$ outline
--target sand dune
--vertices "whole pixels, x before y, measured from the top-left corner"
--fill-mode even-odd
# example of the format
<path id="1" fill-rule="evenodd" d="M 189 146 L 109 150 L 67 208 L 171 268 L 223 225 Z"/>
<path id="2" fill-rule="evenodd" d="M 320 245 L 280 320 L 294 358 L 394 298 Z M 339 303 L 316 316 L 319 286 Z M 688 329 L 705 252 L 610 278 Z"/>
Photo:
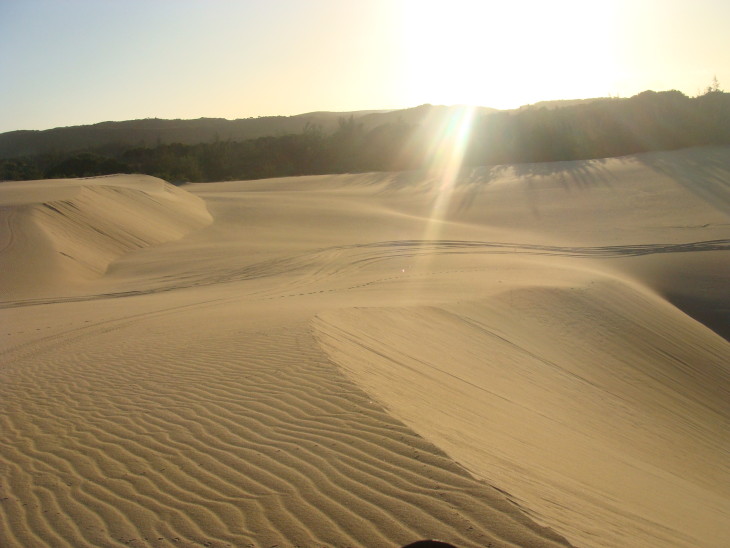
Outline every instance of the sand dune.
<path id="1" fill-rule="evenodd" d="M 0 493 L 0 534 L 2 546 L 399 546 L 420 538 L 438 537 L 460 546 L 726 546 L 730 541 L 730 345 L 727 341 L 730 149 L 710 148 L 599 161 L 480 168 L 451 181 L 433 173 L 358 174 L 189 185 L 178 189 L 151 178 L 134 176 L 0 185 L 2 303 Z"/>
<path id="2" fill-rule="evenodd" d="M 727 408 L 727 342 L 652 296 L 617 283 L 569 277 L 572 287 L 565 287 L 566 276 L 560 275 L 557 287 L 523 288 L 482 301 L 425 307 L 333 310 L 318 317 L 318 337 L 336 362 L 342 364 L 356 381 L 378 397 L 392 413 L 487 482 L 502 486 L 540 519 L 546 518 L 578 545 L 590 545 L 593 538 L 614 546 L 655 542 L 667 545 L 722 545 L 728 519 L 727 415 L 717 412 Z M 657 530 L 656 523 L 681 524 L 681 528 Z"/>
<path id="3" fill-rule="evenodd" d="M 81 180 L 32 181 L 19 183 L 4 183 L 0 199 L 3 230 L 0 259 L 0 285 L 11 295 L 36 295 L 48 291 L 51 287 L 59 291 L 103 274 L 113 260 L 132 250 L 180 238 L 188 232 L 209 224 L 212 220 L 201 200 L 161 180 L 145 176 L 114 176 Z"/>

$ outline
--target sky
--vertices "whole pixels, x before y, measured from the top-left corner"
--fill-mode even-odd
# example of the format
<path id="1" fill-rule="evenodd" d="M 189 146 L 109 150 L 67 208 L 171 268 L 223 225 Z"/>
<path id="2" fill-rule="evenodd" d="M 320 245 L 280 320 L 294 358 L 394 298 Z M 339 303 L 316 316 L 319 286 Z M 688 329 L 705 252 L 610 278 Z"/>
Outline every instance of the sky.
<path id="1" fill-rule="evenodd" d="M 722 89 L 730 90 L 730 2 L 726 0 L 509 0 L 503 1 L 353 0 L 0 0 L 0 132 L 87 124 L 110 120 L 217 117 L 230 119 L 322 111 L 345 111 L 408 108 L 424 104 L 467 104 L 506 109 L 545 100 L 632 95 L 648 89 L 658 91 L 676 89 L 692 97 L 704 91 L 716 75 Z"/>

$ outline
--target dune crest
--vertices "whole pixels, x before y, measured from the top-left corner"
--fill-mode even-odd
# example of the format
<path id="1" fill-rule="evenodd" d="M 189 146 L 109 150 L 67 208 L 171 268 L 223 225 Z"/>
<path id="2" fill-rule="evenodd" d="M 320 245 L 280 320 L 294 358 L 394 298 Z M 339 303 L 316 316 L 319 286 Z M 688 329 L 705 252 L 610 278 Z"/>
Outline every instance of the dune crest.
<path id="1" fill-rule="evenodd" d="M 100 178 L 7 183 L 0 184 L 0 201 L 4 206 L 0 212 L 5 240 L 0 258 L 0 283 L 5 297 L 36 295 L 103 275 L 110 263 L 129 251 L 177 239 L 191 231 L 209 224 L 212 220 L 203 201 L 185 191 L 156 178 L 145 176 L 113 176 Z"/>
<path id="2" fill-rule="evenodd" d="M 730 424 L 730 370 L 725 359 L 730 353 L 730 344 L 656 296 L 616 281 L 574 276 L 567 288 L 565 273 L 551 283 L 514 289 L 485 300 L 422 307 L 342 309 L 321 313 L 314 322 L 317 337 L 325 350 L 354 380 L 398 418 L 484 480 L 507 491 L 540 522 L 550 524 L 579 546 L 624 545 L 723 546 L 730 518 L 726 430 Z"/>

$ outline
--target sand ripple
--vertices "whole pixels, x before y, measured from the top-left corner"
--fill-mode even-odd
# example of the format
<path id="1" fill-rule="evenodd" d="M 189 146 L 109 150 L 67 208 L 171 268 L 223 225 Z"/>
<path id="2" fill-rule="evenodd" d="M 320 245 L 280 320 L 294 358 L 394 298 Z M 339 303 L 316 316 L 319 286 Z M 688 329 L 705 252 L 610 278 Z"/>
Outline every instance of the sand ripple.
<path id="1" fill-rule="evenodd" d="M 40 351 L 19 353 L 2 371 L 2 426 L 6 442 L 2 445 L 4 546 L 88 546 L 185 544 L 212 546 L 394 546 L 423 537 L 440 536 L 464 546 L 513 545 L 549 546 L 561 544 L 559 536 L 530 522 L 502 493 L 477 482 L 433 446 L 394 419 L 340 374 L 320 351 L 305 323 L 262 333 L 242 331 L 217 340 L 193 338 L 183 345 L 148 329 L 160 329 L 159 320 L 140 319 L 78 331 L 75 337 L 51 339 Z"/>

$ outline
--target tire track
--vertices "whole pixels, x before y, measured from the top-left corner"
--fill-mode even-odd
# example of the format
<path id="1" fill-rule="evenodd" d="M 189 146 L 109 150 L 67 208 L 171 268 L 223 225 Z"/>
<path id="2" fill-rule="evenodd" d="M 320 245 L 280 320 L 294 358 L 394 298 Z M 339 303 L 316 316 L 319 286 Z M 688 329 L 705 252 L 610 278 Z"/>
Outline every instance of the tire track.
<path id="1" fill-rule="evenodd" d="M 280 294 L 288 289 L 293 296 L 297 288 L 315 284 L 324 280 L 355 272 L 381 261 L 409 259 L 425 255 L 474 254 L 502 254 L 548 256 L 558 256 L 582 259 L 607 259 L 627 257 L 636 257 L 654 254 L 730 251 L 730 239 L 711 240 L 673 244 L 664 243 L 604 246 L 555 246 L 531 244 L 479 241 L 445 240 L 399 240 L 365 243 L 325 248 L 298 255 L 267 260 L 236 269 L 186 278 L 181 284 L 180 279 L 147 289 L 76 296 L 0 301 L 0 309 L 47 304 L 75 302 L 156 294 L 177 290 L 201 287 L 236 282 L 247 282 L 265 279 L 275 279 L 283 274 L 297 274 L 298 277 L 283 283 L 278 281 L 269 289 L 257 289 L 250 296 Z"/>

